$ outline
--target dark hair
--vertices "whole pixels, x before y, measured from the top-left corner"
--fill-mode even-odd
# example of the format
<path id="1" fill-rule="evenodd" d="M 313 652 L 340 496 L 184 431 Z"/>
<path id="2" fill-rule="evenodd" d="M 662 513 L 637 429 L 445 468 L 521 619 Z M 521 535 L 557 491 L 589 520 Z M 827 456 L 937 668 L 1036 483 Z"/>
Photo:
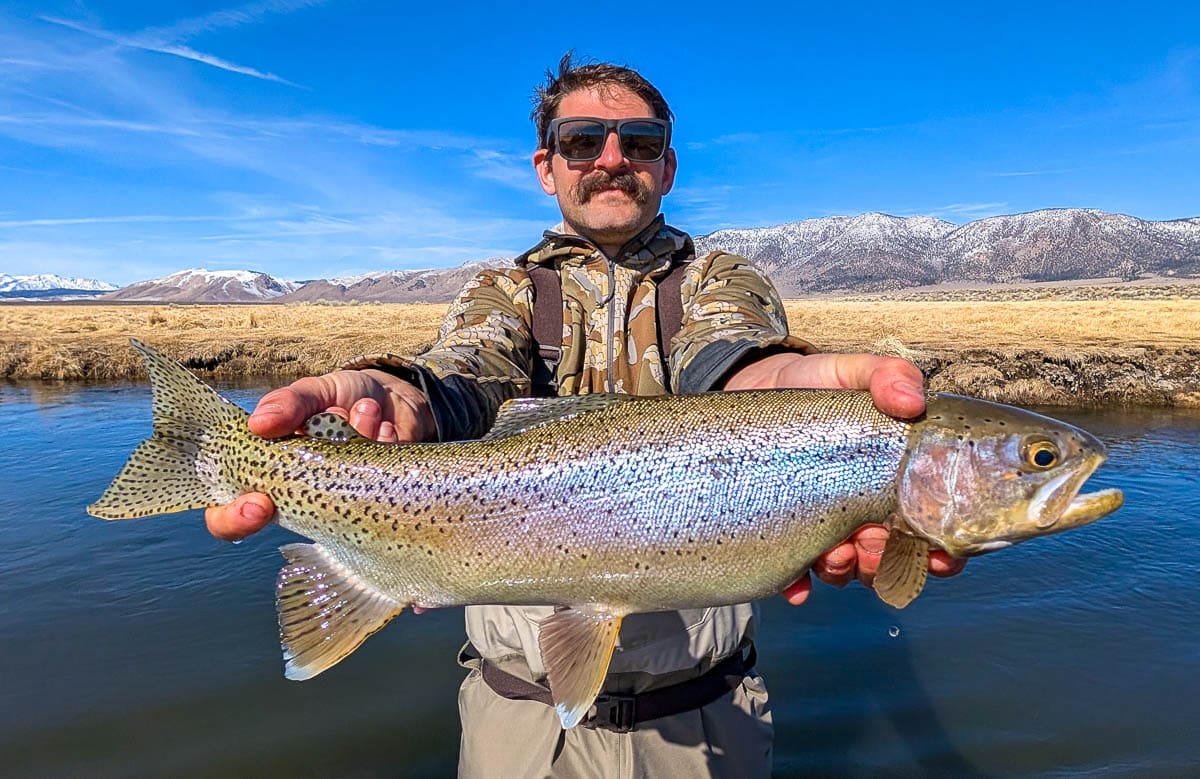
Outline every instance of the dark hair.
<path id="1" fill-rule="evenodd" d="M 557 75 L 549 68 L 546 73 L 546 83 L 534 90 L 534 108 L 530 116 L 536 126 L 538 148 L 544 147 L 549 123 L 556 118 L 560 103 L 567 94 L 582 89 L 597 87 L 604 91 L 619 88 L 627 90 L 648 103 L 655 117 L 669 122 L 673 121 L 673 115 L 660 91 L 636 71 L 628 67 L 606 63 L 589 62 L 579 65 L 572 63 L 574 52 L 569 50 L 560 60 Z"/>

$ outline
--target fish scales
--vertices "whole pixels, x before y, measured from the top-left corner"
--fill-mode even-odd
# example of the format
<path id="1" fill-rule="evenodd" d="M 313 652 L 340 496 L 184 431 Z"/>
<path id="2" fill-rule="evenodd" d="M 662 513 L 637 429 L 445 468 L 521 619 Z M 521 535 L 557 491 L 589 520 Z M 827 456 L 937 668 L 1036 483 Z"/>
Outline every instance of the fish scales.
<path id="1" fill-rule="evenodd" d="M 605 408 L 500 439 L 433 445 L 338 444 L 300 439 L 272 443 L 244 435 L 238 468 L 265 475 L 237 486 L 274 495 L 282 526 L 340 550 L 338 557 L 387 594 L 423 605 L 604 603 L 630 611 L 667 610 L 749 600 L 778 590 L 796 577 L 822 550 L 842 539 L 869 516 L 886 515 L 894 503 L 894 477 L 904 450 L 908 427 L 877 412 L 866 395 L 799 391 L 778 393 L 736 392 L 664 402 L 659 398 L 626 399 Z M 779 473 L 805 473 L 804 479 L 780 480 Z M 535 573 L 528 570 L 531 558 L 543 563 Z"/>
<path id="2" fill-rule="evenodd" d="M 284 545 L 276 597 L 287 678 L 308 679 L 337 663 L 409 605 L 501 604 L 557 607 L 539 625 L 539 647 L 556 710 L 565 729 L 581 722 L 602 686 L 623 619 L 627 614 L 744 602 L 776 592 L 804 572 L 820 553 L 870 521 L 890 528 L 873 588 L 885 602 L 902 608 L 922 591 L 930 548 L 971 556 L 1089 523 L 1121 507 L 1118 489 L 1079 494 L 1082 485 L 1107 456 L 1102 443 L 1083 430 L 1024 410 L 970 398 L 930 393 L 926 415 L 906 423 L 880 414 L 868 393 L 842 390 L 768 390 L 641 398 L 607 395 L 509 401 L 501 408 L 491 432 L 483 440 L 433 444 L 381 444 L 361 438 L 341 419 L 324 413 L 308 421 L 307 435 L 267 441 L 249 433 L 246 413 L 150 347 L 134 342 L 148 364 L 154 394 L 154 434 L 140 444 L 108 489 L 88 511 L 112 520 L 222 504 L 247 491 L 266 492 L 276 504 L 279 523 L 316 543 Z"/>

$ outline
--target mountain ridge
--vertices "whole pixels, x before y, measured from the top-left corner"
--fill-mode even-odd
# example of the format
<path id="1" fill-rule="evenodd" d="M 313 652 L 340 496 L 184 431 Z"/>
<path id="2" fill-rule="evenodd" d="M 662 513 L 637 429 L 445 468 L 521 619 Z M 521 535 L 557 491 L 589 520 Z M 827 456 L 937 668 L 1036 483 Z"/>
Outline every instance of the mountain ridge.
<path id="1" fill-rule="evenodd" d="M 698 256 L 719 249 L 749 258 L 770 276 L 783 297 L 801 297 L 812 294 L 882 292 L 938 285 L 985 285 L 1089 280 L 1180 279 L 1200 277 L 1200 217 L 1155 221 L 1093 209 L 1055 208 L 986 218 L 959 225 L 928 216 L 900 217 L 879 212 L 808 219 L 768 227 L 723 229 L 695 237 Z M 512 258 L 491 258 L 444 269 L 398 270 L 296 282 L 253 271 L 212 271 L 193 269 L 138 283 L 101 295 L 101 300 L 194 303 L 253 302 L 355 302 L 442 303 L 449 301 L 474 274 L 483 269 L 508 266 Z M 0 273 L 0 284 L 11 277 Z"/>

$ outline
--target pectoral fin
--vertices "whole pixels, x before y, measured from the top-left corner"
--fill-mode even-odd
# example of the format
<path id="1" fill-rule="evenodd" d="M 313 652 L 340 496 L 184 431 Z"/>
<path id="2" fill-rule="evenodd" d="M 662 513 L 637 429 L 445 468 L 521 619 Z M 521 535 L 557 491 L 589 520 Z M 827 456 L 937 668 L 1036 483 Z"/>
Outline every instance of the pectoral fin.
<path id="1" fill-rule="evenodd" d="M 904 608 L 919 595 L 926 583 L 928 568 L 929 543 L 911 535 L 893 524 L 885 546 L 873 586 L 877 594 L 883 601 L 896 608 Z"/>
<path id="2" fill-rule="evenodd" d="M 539 646 L 555 706 L 564 729 L 572 728 L 587 714 L 602 687 L 623 617 L 604 613 L 564 609 L 543 620 L 539 626 Z"/>
<path id="3" fill-rule="evenodd" d="M 403 609 L 405 605 L 371 587 L 333 557 L 321 545 L 295 543 L 280 548 L 287 561 L 277 578 L 277 605 L 285 665 L 285 677 L 294 680 L 306 680 L 326 670 L 353 652 L 365 640 L 383 627 Z"/>

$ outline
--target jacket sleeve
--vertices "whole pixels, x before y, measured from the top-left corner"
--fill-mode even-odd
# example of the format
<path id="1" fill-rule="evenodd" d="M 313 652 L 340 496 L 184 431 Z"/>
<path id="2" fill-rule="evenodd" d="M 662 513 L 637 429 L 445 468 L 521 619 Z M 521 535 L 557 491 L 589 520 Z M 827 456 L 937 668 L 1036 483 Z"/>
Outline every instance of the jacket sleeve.
<path id="1" fill-rule="evenodd" d="M 470 280 L 449 307 L 435 343 L 423 353 L 410 359 L 392 355 L 370 355 L 355 360 L 342 367 L 355 369 L 378 368 L 417 385 L 427 395 L 437 426 L 439 441 L 477 438 L 490 429 L 500 405 L 508 399 L 529 393 L 530 387 L 531 359 L 532 285 L 526 273 L 519 269 L 484 270 Z"/>
<path id="2" fill-rule="evenodd" d="M 731 368 L 757 350 L 764 355 L 777 351 L 794 351 L 804 354 L 816 353 L 817 349 L 810 343 L 789 334 L 785 311 L 777 292 L 768 278 L 747 259 L 727 253 L 715 252 L 691 262 L 680 287 L 684 314 L 682 327 L 672 341 L 669 359 L 673 386 L 682 393 L 707 391 L 719 387 Z"/>

